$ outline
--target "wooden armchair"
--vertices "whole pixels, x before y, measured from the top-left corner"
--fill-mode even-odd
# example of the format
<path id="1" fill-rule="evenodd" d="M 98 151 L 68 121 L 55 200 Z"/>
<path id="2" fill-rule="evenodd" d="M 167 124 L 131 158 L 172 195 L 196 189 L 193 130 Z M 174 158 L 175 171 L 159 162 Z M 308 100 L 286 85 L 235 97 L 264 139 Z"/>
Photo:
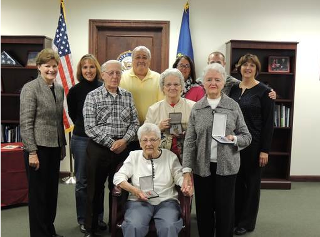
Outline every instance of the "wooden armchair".
<path id="1" fill-rule="evenodd" d="M 111 237 L 123 236 L 122 233 L 121 225 L 123 221 L 124 217 L 125 209 L 125 203 L 128 197 L 128 192 L 120 188 L 115 186 L 112 192 L 112 207 L 111 230 Z M 183 220 L 183 227 L 179 234 L 180 237 L 190 237 L 190 213 L 191 201 L 192 201 L 191 197 L 184 196 L 180 189 L 180 187 L 176 186 L 179 194 L 178 198 L 180 202 L 181 212 L 181 216 Z M 153 220 L 150 221 L 148 237 L 153 236 L 157 236 L 156 231 L 155 225 Z"/>

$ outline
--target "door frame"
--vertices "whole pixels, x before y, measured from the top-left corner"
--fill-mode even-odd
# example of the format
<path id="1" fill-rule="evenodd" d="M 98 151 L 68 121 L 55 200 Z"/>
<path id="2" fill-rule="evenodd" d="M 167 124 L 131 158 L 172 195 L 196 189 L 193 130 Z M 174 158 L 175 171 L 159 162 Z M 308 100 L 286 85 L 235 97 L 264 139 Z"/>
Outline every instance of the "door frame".
<path id="1" fill-rule="evenodd" d="M 93 19 L 89 19 L 89 53 L 94 54 L 92 55 L 97 55 L 98 49 L 97 47 L 98 43 L 98 33 L 100 29 L 113 28 L 117 28 L 117 29 L 121 28 L 142 30 L 149 29 L 156 29 L 160 31 L 162 36 L 161 42 L 161 72 L 168 68 L 169 64 L 169 35 L 170 21 L 161 21 L 139 20 L 111 20 Z"/>

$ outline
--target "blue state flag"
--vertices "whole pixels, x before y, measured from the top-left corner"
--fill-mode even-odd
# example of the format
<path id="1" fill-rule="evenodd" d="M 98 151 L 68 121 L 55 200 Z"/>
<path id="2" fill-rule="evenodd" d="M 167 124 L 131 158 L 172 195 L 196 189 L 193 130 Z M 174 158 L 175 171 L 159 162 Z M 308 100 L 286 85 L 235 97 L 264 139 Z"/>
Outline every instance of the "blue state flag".
<path id="1" fill-rule="evenodd" d="M 188 1 L 185 5 L 183 13 L 181 26 L 179 38 L 177 53 L 177 56 L 184 55 L 185 55 L 189 56 L 192 60 L 194 59 L 193 52 L 192 42 L 191 37 L 189 25 L 189 4 Z"/>

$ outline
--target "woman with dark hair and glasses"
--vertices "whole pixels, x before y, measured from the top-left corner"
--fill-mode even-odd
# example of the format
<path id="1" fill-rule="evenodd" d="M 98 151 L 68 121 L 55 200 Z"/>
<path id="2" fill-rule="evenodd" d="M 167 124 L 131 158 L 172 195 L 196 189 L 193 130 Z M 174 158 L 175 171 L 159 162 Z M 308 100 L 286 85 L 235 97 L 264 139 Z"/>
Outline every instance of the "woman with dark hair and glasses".
<path id="1" fill-rule="evenodd" d="M 192 172 L 194 180 L 196 210 L 199 236 L 233 237 L 233 232 L 234 206 L 236 177 L 240 166 L 240 150 L 248 146 L 251 141 L 251 136 L 246 125 L 241 111 L 239 105 L 225 94 L 221 92 L 226 82 L 226 74 L 222 65 L 215 63 L 205 67 L 203 75 L 203 84 L 206 91 L 206 96 L 195 104 L 192 109 L 186 134 L 184 143 L 183 164 L 184 181 L 182 189 L 192 185 L 191 172 Z"/>
<path id="2" fill-rule="evenodd" d="M 67 95 L 68 113 L 74 124 L 74 128 L 71 143 L 71 149 L 73 154 L 75 167 L 76 181 L 75 191 L 76 201 L 77 220 L 80 226 L 80 230 L 83 234 L 85 230 L 84 224 L 85 218 L 87 191 L 86 158 L 86 150 L 89 139 L 84 130 L 83 108 L 86 97 L 88 93 L 102 85 L 100 64 L 92 54 L 85 54 L 80 60 L 77 66 L 77 78 L 79 83 L 72 87 Z M 99 213 L 99 221 L 98 225 L 101 230 L 105 230 L 108 226 L 103 221 L 103 213 L 104 209 L 103 207 L 104 197 L 102 194 Z"/>
<path id="3" fill-rule="evenodd" d="M 124 237 L 129 236 L 144 236 L 148 233 L 150 220 L 153 218 L 156 226 L 158 236 L 163 237 L 176 237 L 182 228 L 183 222 L 181 218 L 180 207 L 178 201 L 178 193 L 174 185 L 181 186 L 183 182 L 182 169 L 181 165 L 176 155 L 168 150 L 159 148 L 161 136 L 160 128 L 157 125 L 149 123 L 144 123 L 139 129 L 137 133 L 141 150 L 132 151 L 124 162 L 122 167 L 114 176 L 114 184 L 130 192 L 126 206 L 126 210 L 123 222 L 121 226 Z M 191 196 L 193 191 L 192 186 L 182 190 L 185 195 Z M 148 183 L 154 189 L 149 192 L 143 191 L 143 186 Z M 131 179 L 130 183 L 127 181 Z"/>
<path id="4" fill-rule="evenodd" d="M 179 69 L 183 76 L 184 77 L 185 85 L 182 89 L 182 92 L 181 97 L 189 99 L 194 101 L 198 101 L 199 100 L 204 96 L 205 92 L 202 86 L 201 87 L 201 83 L 196 81 L 195 67 L 193 62 L 191 58 L 185 55 L 181 56 L 178 56 L 172 67 L 175 68 Z"/>

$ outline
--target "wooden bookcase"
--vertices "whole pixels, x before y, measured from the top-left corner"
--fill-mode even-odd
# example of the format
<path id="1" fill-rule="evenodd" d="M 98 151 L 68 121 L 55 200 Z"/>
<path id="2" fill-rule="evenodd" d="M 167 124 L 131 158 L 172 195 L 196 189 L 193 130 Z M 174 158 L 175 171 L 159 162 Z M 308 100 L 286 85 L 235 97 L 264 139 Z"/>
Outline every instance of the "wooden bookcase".
<path id="1" fill-rule="evenodd" d="M 271 150 L 269 154 L 269 162 L 262 172 L 262 179 L 261 188 L 279 189 L 291 189 L 290 174 L 292 135 L 293 116 L 295 88 L 296 62 L 297 46 L 298 42 L 275 42 L 259 41 L 237 40 L 231 40 L 225 44 L 227 49 L 226 54 L 227 63 L 226 70 L 230 75 L 240 80 L 242 76 L 234 70 L 239 58 L 247 53 L 251 53 L 257 55 L 261 63 L 261 72 L 256 79 L 267 84 L 277 92 L 277 99 L 275 100 L 275 124 Z M 270 56 L 289 57 L 289 72 L 280 72 L 276 71 L 270 72 L 268 69 Z M 278 117 L 287 120 L 285 124 L 276 123 Z M 287 108 L 287 113 L 282 113 L 281 108 Z"/>
<path id="2" fill-rule="evenodd" d="M 52 48 L 52 39 L 42 36 L 1 36 L 1 50 L 6 52 L 22 66 L 11 66 L 1 65 L 1 124 L 5 126 L 15 127 L 19 125 L 19 117 L 20 95 L 21 90 L 24 84 L 36 78 L 38 74 L 36 66 L 27 66 L 28 54 L 31 52 L 40 52 L 44 48 Z M 2 137 L 4 132 L 2 128 Z"/>

